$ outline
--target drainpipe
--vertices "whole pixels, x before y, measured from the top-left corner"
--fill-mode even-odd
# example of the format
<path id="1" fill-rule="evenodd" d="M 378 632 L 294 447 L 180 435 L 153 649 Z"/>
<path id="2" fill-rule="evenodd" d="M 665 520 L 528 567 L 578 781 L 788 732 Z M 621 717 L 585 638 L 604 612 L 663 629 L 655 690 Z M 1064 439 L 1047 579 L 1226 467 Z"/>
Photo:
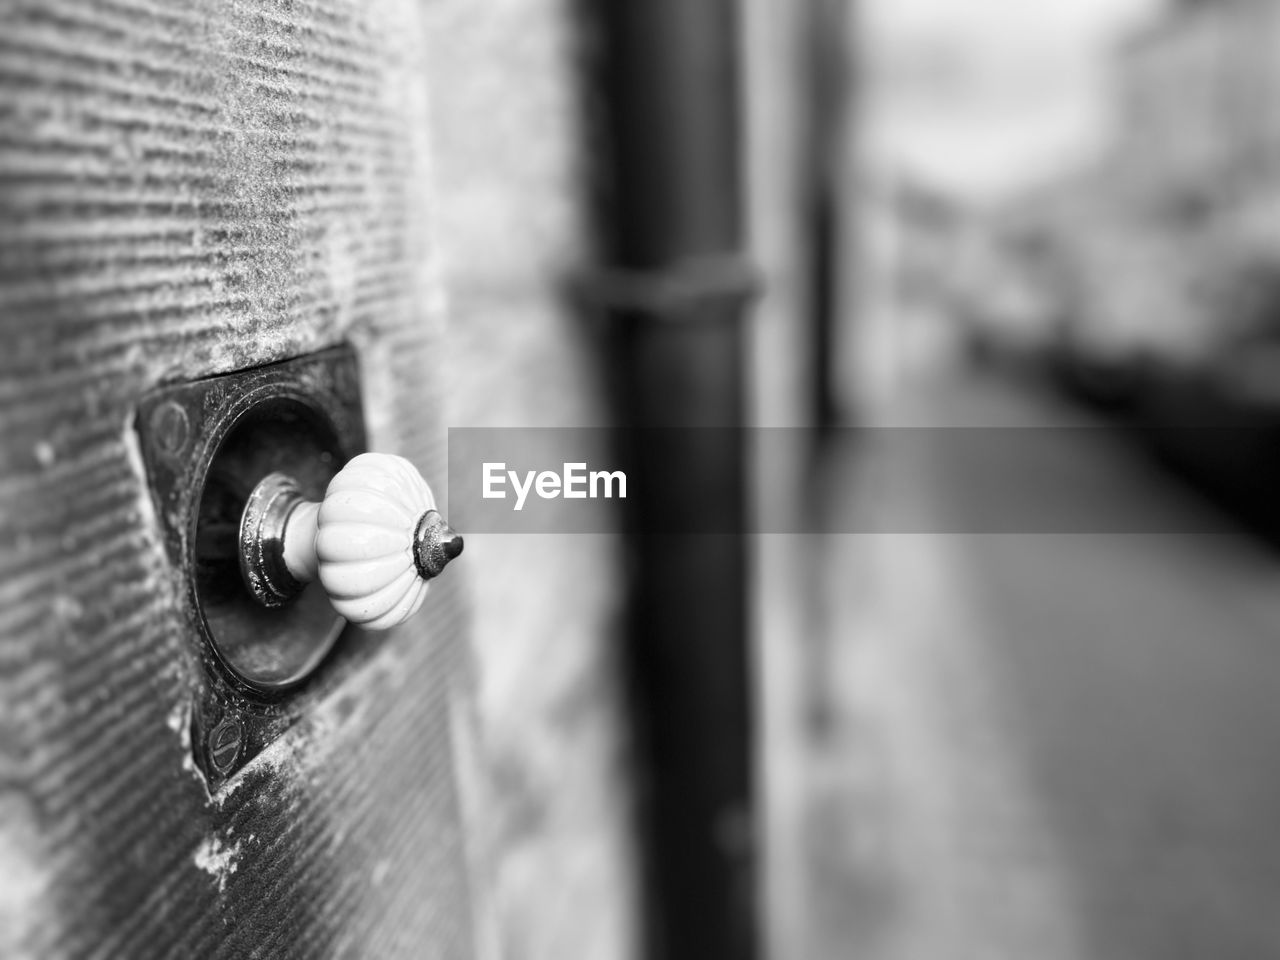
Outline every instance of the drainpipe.
<path id="1" fill-rule="evenodd" d="M 649 955 L 667 960 L 751 960 L 756 954 L 752 747 L 745 592 L 746 483 L 742 431 L 745 403 L 744 309 L 756 286 L 756 274 L 744 256 L 739 12 L 737 0 L 598 0 L 593 7 L 601 45 L 598 82 L 605 154 L 598 175 L 605 193 L 604 232 L 609 261 L 589 286 L 606 317 L 622 440 L 643 473 L 629 523 L 633 576 L 628 662 L 642 783 Z M 663 530 L 672 516 L 697 516 L 699 530 Z"/>

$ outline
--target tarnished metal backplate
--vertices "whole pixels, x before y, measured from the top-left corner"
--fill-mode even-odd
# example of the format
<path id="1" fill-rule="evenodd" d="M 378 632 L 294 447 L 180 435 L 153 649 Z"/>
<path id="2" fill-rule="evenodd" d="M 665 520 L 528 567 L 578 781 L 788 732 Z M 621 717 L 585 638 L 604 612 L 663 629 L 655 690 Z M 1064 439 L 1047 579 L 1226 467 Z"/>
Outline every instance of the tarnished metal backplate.
<path id="1" fill-rule="evenodd" d="M 351 654 L 371 647 L 339 643 L 344 624 L 315 584 L 289 605 L 271 610 L 259 605 L 240 581 L 235 538 L 239 515 L 250 491 L 263 476 L 282 468 L 298 479 L 307 495 L 316 499 L 346 459 L 366 449 L 357 359 L 351 347 L 343 346 L 306 357 L 157 390 L 140 403 L 137 420 L 139 441 L 168 555 L 180 581 L 184 618 L 205 668 L 192 716 L 193 757 L 214 790 L 276 738 L 294 719 L 289 693 L 306 683 L 324 684 Z"/>

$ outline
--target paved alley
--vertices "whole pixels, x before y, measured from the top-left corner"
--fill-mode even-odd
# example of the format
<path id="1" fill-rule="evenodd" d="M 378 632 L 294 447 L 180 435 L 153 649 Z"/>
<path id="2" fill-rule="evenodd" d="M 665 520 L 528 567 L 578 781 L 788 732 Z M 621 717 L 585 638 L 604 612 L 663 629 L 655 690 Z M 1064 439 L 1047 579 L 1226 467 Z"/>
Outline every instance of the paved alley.
<path id="1" fill-rule="evenodd" d="M 944 517 L 982 482 L 969 467 L 948 462 L 958 447 L 949 441 L 885 484 L 874 446 L 838 449 L 827 480 L 832 530 L 864 530 L 855 515 L 889 505 L 901 515 L 944 518 L 934 530 L 839 533 L 807 539 L 813 598 L 806 638 L 795 653 L 798 795 L 790 816 L 804 843 L 790 928 L 808 958 L 1075 960 L 1247 959 L 1280 956 L 1280 827 L 1280 695 L 1280 554 L 1242 532 L 1111 434 L 1072 447 L 1071 481 L 1106 489 L 1108 509 L 1167 520 L 1163 532 L 949 532 Z M 1087 416 L 1057 400 L 1011 383 L 949 375 L 916 392 L 904 421 L 915 424 L 1088 425 Z"/>

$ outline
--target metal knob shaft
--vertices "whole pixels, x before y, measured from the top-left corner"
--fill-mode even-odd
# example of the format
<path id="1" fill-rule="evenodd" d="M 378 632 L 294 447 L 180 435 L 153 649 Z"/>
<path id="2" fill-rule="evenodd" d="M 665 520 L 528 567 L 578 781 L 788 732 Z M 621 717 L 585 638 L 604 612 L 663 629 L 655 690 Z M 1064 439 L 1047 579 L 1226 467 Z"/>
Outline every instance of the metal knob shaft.
<path id="1" fill-rule="evenodd" d="M 271 473 L 254 488 L 242 513 L 239 536 L 240 566 L 245 583 L 258 600 L 268 607 L 286 604 L 310 582 L 318 579 L 336 611 L 349 621 L 372 630 L 388 629 L 410 618 L 421 607 L 430 581 L 463 551 L 463 540 L 439 514 L 431 488 L 409 461 L 395 455 L 368 453 L 355 457 L 331 480 L 322 502 L 307 501 L 294 480 L 284 473 Z"/>

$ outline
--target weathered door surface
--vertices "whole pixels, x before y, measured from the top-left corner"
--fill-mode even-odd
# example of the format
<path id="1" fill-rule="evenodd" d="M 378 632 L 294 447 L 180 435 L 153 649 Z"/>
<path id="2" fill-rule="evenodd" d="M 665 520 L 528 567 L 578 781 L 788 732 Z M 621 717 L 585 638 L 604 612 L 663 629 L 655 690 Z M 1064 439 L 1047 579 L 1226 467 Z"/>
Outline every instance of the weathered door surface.
<path id="1" fill-rule="evenodd" d="M 468 875 L 452 762 L 450 720 L 461 663 L 460 570 L 435 585 L 420 617 L 386 634 L 348 633 L 340 643 L 377 646 L 287 695 L 292 721 L 282 735 L 213 794 L 192 758 L 191 711 L 201 680 L 200 642 L 181 613 L 185 574 L 166 551 L 136 432 L 138 404 L 160 387 L 312 354 L 345 341 L 357 351 L 369 448 L 407 456 L 433 482 L 444 474 L 443 436 L 431 393 L 439 353 L 416 5 L 398 0 L 192 0 L 17 0 L 0 11 L 0 565 L 0 955 L 34 957 L 469 957 Z"/>

